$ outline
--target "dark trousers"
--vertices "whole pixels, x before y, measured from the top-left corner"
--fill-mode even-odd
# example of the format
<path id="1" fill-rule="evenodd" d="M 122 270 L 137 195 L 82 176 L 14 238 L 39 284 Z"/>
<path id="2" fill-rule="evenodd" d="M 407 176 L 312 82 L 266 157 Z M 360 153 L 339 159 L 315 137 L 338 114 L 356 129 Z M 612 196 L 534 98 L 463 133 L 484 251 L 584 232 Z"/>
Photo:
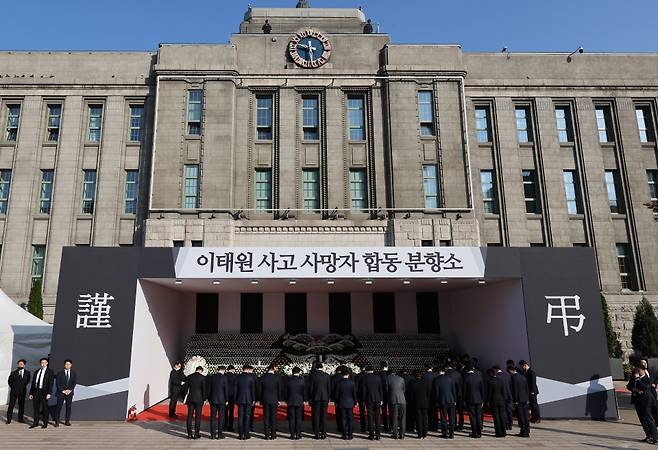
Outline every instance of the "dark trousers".
<path id="1" fill-rule="evenodd" d="M 43 425 L 47 427 L 49 414 L 48 407 L 48 402 L 46 396 L 48 393 L 41 389 L 37 389 L 33 395 L 34 425 L 38 425 L 39 421 L 42 420 Z"/>
<path id="2" fill-rule="evenodd" d="M 391 432 L 393 436 L 403 437 L 406 432 L 406 404 L 391 404 L 390 426 Z"/>
<path id="3" fill-rule="evenodd" d="M 428 409 L 422 408 L 424 409 L 418 408 L 416 410 L 416 432 L 419 437 L 426 437 L 428 432 Z"/>
<path id="4" fill-rule="evenodd" d="M 472 435 L 479 436 L 482 432 L 483 422 L 482 409 L 481 404 L 469 404 L 468 409 Z"/>
<path id="5" fill-rule="evenodd" d="M 439 411 L 441 432 L 443 436 L 454 436 L 456 417 L 456 411 L 455 404 L 448 404 L 446 405 L 439 405 L 438 412 Z"/>
<path id="6" fill-rule="evenodd" d="M 381 432 L 381 424 L 380 403 L 367 403 L 367 429 L 370 436 L 380 436 Z"/>
<path id="7" fill-rule="evenodd" d="M 530 401 L 529 406 L 530 408 L 531 420 L 536 421 L 541 419 L 541 416 L 536 394 L 531 394 L 530 397 Z"/>
<path id="8" fill-rule="evenodd" d="M 178 401 L 180 397 L 181 388 L 177 386 L 173 386 L 171 389 L 171 394 L 169 404 L 169 415 L 170 417 L 176 414 L 176 406 Z"/>
<path id="9" fill-rule="evenodd" d="M 21 422 L 24 420 L 24 410 L 26 393 L 27 392 L 23 391 L 17 394 L 13 389 L 10 393 L 7 414 L 7 420 L 11 421 L 13 414 L 14 409 L 16 402 L 18 405 L 18 421 Z"/>
<path id="10" fill-rule="evenodd" d="M 57 400 L 55 412 L 55 422 L 59 423 L 61 411 L 63 405 L 65 402 L 65 422 L 68 423 L 70 422 L 72 405 L 73 394 L 65 395 L 61 395 L 57 394 Z"/>
<path id="11" fill-rule="evenodd" d="M 187 421 L 187 432 L 188 436 L 192 435 L 197 436 L 200 432 L 201 418 L 203 402 L 188 402 Z M 194 417 L 194 434 L 192 431 L 192 427 L 193 415 Z"/>
<path id="12" fill-rule="evenodd" d="M 303 406 L 287 406 L 287 413 L 289 428 L 290 433 L 293 437 L 300 436 L 302 431 L 302 426 Z"/>
<path id="13" fill-rule="evenodd" d="M 210 406 L 211 417 L 210 418 L 210 432 L 211 436 L 223 435 L 226 411 L 226 405 L 223 403 L 215 404 L 211 403 Z"/>
<path id="14" fill-rule="evenodd" d="M 457 423 L 456 428 L 460 429 L 460 431 L 463 427 L 464 423 L 464 405 L 463 400 L 461 397 L 457 397 L 456 407 L 456 411 Z"/>
<path id="15" fill-rule="evenodd" d="M 384 431 L 388 431 L 391 429 L 390 418 L 391 414 L 392 416 L 391 405 L 387 402 L 386 401 L 382 403 L 381 407 L 381 411 L 382 427 Z"/>
<path id="16" fill-rule="evenodd" d="M 328 402 L 324 401 L 315 401 L 312 403 L 313 433 L 317 436 L 324 435 L 326 431 L 327 409 Z"/>
<path id="17" fill-rule="evenodd" d="M 501 405 L 491 405 L 491 410 L 493 417 L 494 427 L 496 436 L 506 436 L 506 404 Z"/>
<path id="18" fill-rule="evenodd" d="M 518 403 L 516 409 L 518 424 L 520 430 L 519 434 L 522 436 L 529 436 L 530 430 L 528 412 L 528 403 Z"/>
<path id="19" fill-rule="evenodd" d="M 276 435 L 277 425 L 277 417 L 278 403 L 270 403 L 263 405 L 264 423 L 264 431 L 265 437 L 271 437 Z"/>
<path id="20" fill-rule="evenodd" d="M 343 433 L 342 426 L 343 426 L 341 417 L 342 411 L 342 410 L 343 409 L 335 407 L 335 419 L 338 433 Z"/>
<path id="21" fill-rule="evenodd" d="M 416 418 L 415 409 L 414 405 L 412 403 L 408 403 L 407 408 L 409 412 L 406 416 L 407 420 L 406 419 L 407 431 L 412 432 L 414 432 L 416 428 L 415 425 Z"/>
<path id="22" fill-rule="evenodd" d="M 506 411 L 506 425 L 507 429 L 511 430 L 513 426 L 513 421 L 514 405 L 512 401 L 510 400 L 511 401 L 506 401 L 505 405 Z"/>
<path id="23" fill-rule="evenodd" d="M 340 414 L 342 425 L 341 423 L 342 436 L 352 437 L 353 433 L 353 408 L 340 408 Z"/>
<path id="24" fill-rule="evenodd" d="M 229 431 L 233 431 L 234 422 L 235 404 L 234 399 L 229 399 L 227 404 L 227 408 L 225 417 L 224 422 L 224 429 Z"/>
<path id="25" fill-rule="evenodd" d="M 360 430 L 361 432 L 365 432 L 367 428 L 366 413 L 366 407 L 364 402 L 359 400 L 358 404 L 359 414 L 360 426 Z"/>
<path id="26" fill-rule="evenodd" d="M 431 405 L 428 409 L 428 430 L 431 431 L 437 431 L 438 429 L 438 411 L 436 407 Z M 434 400 L 431 400 L 431 403 L 434 404 Z"/>
<path id="27" fill-rule="evenodd" d="M 252 409 L 252 404 L 238 404 L 238 433 L 240 437 L 250 437 L 250 420 Z"/>
<path id="28" fill-rule="evenodd" d="M 645 433 L 646 437 L 650 438 L 654 440 L 658 440 L 658 431 L 656 427 L 656 424 L 653 418 L 651 406 L 646 406 L 635 403 L 634 405 L 639 419 Z"/>

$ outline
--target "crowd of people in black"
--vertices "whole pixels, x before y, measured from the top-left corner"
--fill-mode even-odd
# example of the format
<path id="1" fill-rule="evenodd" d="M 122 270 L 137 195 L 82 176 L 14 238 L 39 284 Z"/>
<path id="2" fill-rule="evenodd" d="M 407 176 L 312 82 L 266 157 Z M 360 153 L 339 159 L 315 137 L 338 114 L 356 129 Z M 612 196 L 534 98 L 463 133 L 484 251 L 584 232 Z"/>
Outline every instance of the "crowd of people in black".
<path id="1" fill-rule="evenodd" d="M 627 389 L 631 392 L 631 402 L 635 408 L 638 417 L 646 436 L 643 441 L 654 445 L 658 444 L 658 431 L 656 425 L 658 422 L 658 406 L 656 388 L 656 381 L 649 372 L 648 365 L 646 360 L 639 360 L 635 364 L 631 377 L 627 385 Z"/>
<path id="2" fill-rule="evenodd" d="M 237 405 L 237 432 L 240 440 L 249 439 L 254 428 L 254 406 L 260 402 L 263 412 L 264 439 L 277 439 L 277 412 L 281 401 L 286 403 L 289 437 L 293 440 L 301 439 L 305 404 L 310 404 L 313 438 L 324 440 L 327 436 L 327 420 L 330 401 L 334 404 L 337 431 L 345 441 L 353 439 L 356 408 L 361 432 L 367 434 L 369 440 L 380 440 L 383 433 L 389 433 L 392 439 L 403 439 L 412 432 L 420 439 L 427 438 L 429 432 L 440 432 L 441 438 L 454 439 L 456 431 L 464 431 L 465 414 L 470 425 L 470 438 L 482 438 L 485 406 L 492 413 L 495 437 L 504 438 L 513 427 L 513 418 L 517 418 L 519 431 L 516 436 L 526 438 L 530 436 L 530 423 L 541 421 L 537 397 L 538 391 L 535 374 L 528 362 L 508 360 L 504 370 L 495 365 L 482 373 L 476 359 L 467 356 L 458 359 L 447 359 L 441 363 L 430 364 L 412 373 L 406 370 L 390 371 L 387 361 L 382 361 L 377 371 L 370 365 L 355 375 L 347 366 L 339 366 L 333 374 L 326 373 L 322 363 L 316 363 L 308 375 L 303 375 L 300 367 L 293 368 L 292 375 L 285 377 L 278 374 L 276 366 L 270 366 L 262 377 L 257 377 L 252 366 L 246 364 L 238 375 L 234 366 L 220 366 L 215 374 L 204 376 L 202 366 L 186 377 L 183 373 L 180 362 L 176 362 L 169 378 L 170 397 L 169 416 L 176 419 L 176 404 L 183 396 L 187 407 L 187 439 L 200 439 L 202 407 L 206 401 L 211 405 L 210 439 L 225 439 L 225 431 L 234 432 L 234 413 Z"/>

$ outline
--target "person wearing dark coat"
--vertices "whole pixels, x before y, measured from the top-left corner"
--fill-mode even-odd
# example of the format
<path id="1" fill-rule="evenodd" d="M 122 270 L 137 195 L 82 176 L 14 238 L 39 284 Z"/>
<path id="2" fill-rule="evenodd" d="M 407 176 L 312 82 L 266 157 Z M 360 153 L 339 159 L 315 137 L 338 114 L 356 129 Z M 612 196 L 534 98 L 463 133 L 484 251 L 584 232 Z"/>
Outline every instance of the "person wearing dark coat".
<path id="1" fill-rule="evenodd" d="M 66 359 L 64 365 L 64 370 L 60 371 L 56 376 L 56 394 L 57 400 L 54 419 L 54 426 L 58 428 L 62 406 L 65 406 L 65 425 L 70 427 L 71 412 L 74 393 L 77 382 L 77 376 L 76 372 L 72 370 L 72 360 Z"/>
<path id="2" fill-rule="evenodd" d="M 226 410 L 229 394 L 228 381 L 225 373 L 226 369 L 224 366 L 218 366 L 218 373 L 214 374 L 210 379 L 209 395 L 208 398 L 210 405 L 211 416 L 210 421 L 210 439 L 224 439 L 224 429 Z"/>
<path id="3" fill-rule="evenodd" d="M 382 429 L 386 432 L 390 431 L 391 425 L 390 421 L 392 405 L 388 402 L 388 398 L 387 385 L 386 381 L 388 377 L 391 373 L 389 370 L 387 361 L 380 361 L 380 370 L 379 375 L 381 379 L 382 383 L 383 391 L 383 401 L 381 409 Z"/>
<path id="4" fill-rule="evenodd" d="M 456 418 L 455 407 L 456 409 L 457 390 L 456 385 L 452 377 L 446 374 L 445 369 L 441 369 L 438 376 L 433 383 L 433 397 L 436 402 L 440 420 L 441 436 L 447 439 L 453 439 L 454 435 Z"/>
<path id="5" fill-rule="evenodd" d="M 314 439 L 326 439 L 327 406 L 330 398 L 331 388 L 331 379 L 330 375 L 323 371 L 323 365 L 319 362 L 316 366 L 316 370 L 312 373 L 310 378 L 309 397 L 312 406 L 313 426 Z"/>
<path id="6" fill-rule="evenodd" d="M 232 365 L 228 365 L 226 375 L 228 392 L 227 407 L 224 422 L 224 430 L 232 432 L 234 431 L 235 398 L 236 382 L 237 376 L 235 373 L 235 367 Z"/>
<path id="7" fill-rule="evenodd" d="M 238 434 L 240 440 L 250 439 L 250 420 L 251 414 L 256 398 L 256 378 L 253 372 L 253 367 L 249 365 L 244 365 L 242 373 L 236 377 L 235 390 L 235 401 L 238 406 Z"/>
<path id="8" fill-rule="evenodd" d="M 366 413 L 366 409 L 363 394 L 364 389 L 363 384 L 365 380 L 365 372 L 361 371 L 355 376 L 354 381 L 356 386 L 358 406 L 359 413 L 360 431 L 365 434 L 367 428 Z"/>
<path id="9" fill-rule="evenodd" d="M 456 418 L 457 420 L 455 429 L 459 431 L 463 430 L 464 420 L 463 388 L 463 379 L 461 374 L 450 362 L 446 367 L 446 375 L 452 378 L 455 384 L 456 390 Z"/>
<path id="10" fill-rule="evenodd" d="M 516 436 L 528 438 L 530 434 L 529 420 L 528 413 L 529 412 L 528 407 L 530 396 L 530 392 L 526 377 L 518 372 L 515 366 L 511 365 L 507 369 L 511 376 L 512 382 L 512 390 L 513 404 L 515 405 L 518 423 L 520 431 Z"/>
<path id="11" fill-rule="evenodd" d="M 492 368 L 489 372 L 491 376 L 488 381 L 487 396 L 487 402 L 492 413 L 493 417 L 495 433 L 495 437 L 506 437 L 506 402 L 508 398 L 511 398 L 511 393 L 507 390 L 507 386 L 503 380 L 498 377 L 498 373 L 496 368 Z"/>
<path id="12" fill-rule="evenodd" d="M 409 395 L 410 389 L 410 383 L 415 379 L 414 376 L 407 371 L 402 371 L 403 375 L 402 376 L 405 381 L 405 395 L 407 404 L 406 409 L 406 431 L 411 432 L 415 432 L 415 409 L 413 403 L 413 398 Z"/>
<path id="13" fill-rule="evenodd" d="M 345 372 L 349 373 L 349 369 L 343 365 L 339 365 L 336 369 L 334 374 L 331 378 L 331 399 L 336 405 L 336 392 L 338 383 L 343 380 L 343 375 Z M 335 420 L 336 424 L 337 432 L 342 434 L 342 428 L 341 411 L 339 408 L 335 408 Z"/>
<path id="14" fill-rule="evenodd" d="M 202 410 L 203 405 L 207 397 L 207 386 L 205 377 L 202 373 L 204 369 L 199 365 L 194 373 L 189 375 L 186 379 L 187 393 L 187 404 L 188 408 L 187 417 L 187 435 L 188 439 L 200 439 L 200 430 Z M 194 434 L 192 428 L 192 423 L 194 417 Z"/>
<path id="15" fill-rule="evenodd" d="M 654 381 L 647 373 L 646 369 L 641 364 L 634 369 L 631 379 L 627 385 L 627 389 L 631 392 L 631 402 L 634 406 L 637 414 L 646 436 L 643 441 L 652 444 L 658 444 L 658 431 L 652 415 L 652 410 L 656 403 L 656 399 L 651 392 Z"/>
<path id="16" fill-rule="evenodd" d="M 426 377 L 424 379 L 422 371 L 417 371 L 413 380 L 410 381 L 408 391 L 408 397 L 414 406 L 416 419 L 415 420 L 415 425 L 418 439 L 424 439 L 427 437 L 428 429 L 428 412 L 432 388 L 432 385 Z"/>
<path id="17" fill-rule="evenodd" d="M 357 402 L 356 387 L 354 381 L 349 378 L 349 371 L 343 371 L 342 379 L 336 384 L 335 401 L 336 408 L 340 410 L 340 415 L 342 422 L 341 429 L 342 439 L 347 440 L 353 439 L 353 410 Z"/>
<path id="18" fill-rule="evenodd" d="M 48 424 L 48 401 L 51 397 L 51 394 L 54 381 L 54 373 L 48 366 L 48 358 L 40 358 L 40 367 L 35 373 L 31 385 L 29 395 L 29 399 L 33 401 L 34 421 L 30 428 L 36 428 L 42 419 L 42 428 L 46 428 Z"/>
<path id="19" fill-rule="evenodd" d="M 470 363 L 466 368 L 464 379 L 464 401 L 468 408 L 471 431 L 470 437 L 475 438 L 481 438 L 483 425 L 482 416 L 482 408 L 485 398 L 485 390 L 483 380 L 481 374 L 476 371 Z"/>
<path id="20" fill-rule="evenodd" d="M 526 361 L 521 360 L 518 365 L 523 369 L 523 373 L 526 377 L 530 390 L 530 400 L 529 404 L 531 416 L 530 421 L 533 423 L 541 423 L 541 416 L 537 398 L 539 392 L 536 379 L 536 375 L 534 371 Z"/>
<path id="21" fill-rule="evenodd" d="M 286 385 L 286 394 L 287 416 L 289 425 L 290 439 L 295 440 L 301 439 L 302 435 L 302 416 L 304 413 L 305 381 L 301 374 L 302 372 L 300 368 L 294 367 L 292 371 L 292 376 L 288 377 Z"/>
<path id="22" fill-rule="evenodd" d="M 437 399 L 433 398 L 434 393 L 432 391 L 430 394 L 430 401 L 428 411 L 428 430 L 434 432 L 438 431 L 438 413 L 436 407 L 436 400 Z M 434 381 L 438 376 L 438 371 L 430 364 L 426 364 L 425 367 L 426 371 L 423 375 L 423 378 L 427 379 L 431 387 Z"/>
<path id="23" fill-rule="evenodd" d="M 7 412 L 7 418 L 6 423 L 10 424 L 12 420 L 14 407 L 18 403 L 18 414 L 17 419 L 19 423 L 24 423 L 24 413 L 25 399 L 30 380 L 30 372 L 25 368 L 26 364 L 26 360 L 22 359 L 17 362 L 17 368 L 8 376 L 8 386 L 10 390 L 9 400 Z"/>
<path id="24" fill-rule="evenodd" d="M 169 418 L 177 418 L 176 411 L 176 406 L 181 396 L 181 394 L 185 389 L 185 376 L 182 370 L 182 364 L 180 361 L 176 361 L 170 373 L 168 387 L 169 399 L 170 397 L 169 406 Z"/>
<path id="25" fill-rule="evenodd" d="M 497 374 L 496 376 L 505 384 L 505 388 L 509 395 L 505 402 L 505 427 L 507 431 L 512 430 L 513 426 L 513 414 L 514 408 L 513 404 L 512 397 L 511 375 L 507 371 L 503 371 L 499 366 L 494 366 L 494 370 L 495 370 Z"/>
<path id="26" fill-rule="evenodd" d="M 365 368 L 366 374 L 363 382 L 364 392 L 364 400 L 367 410 L 367 427 L 370 440 L 380 440 L 381 436 L 381 419 L 380 410 L 383 403 L 383 392 L 382 379 L 379 374 L 375 374 L 372 365 Z"/>
<path id="27" fill-rule="evenodd" d="M 277 414 L 279 401 L 282 397 L 282 381 L 280 376 L 275 373 L 277 367 L 270 366 L 265 374 L 261 377 L 260 384 L 260 400 L 263 408 L 264 422 L 264 434 L 266 440 L 276 439 L 277 423 Z"/>
<path id="28" fill-rule="evenodd" d="M 391 409 L 390 422 L 391 431 L 393 439 L 404 439 L 406 431 L 406 411 L 407 405 L 405 391 L 406 393 L 406 381 L 398 374 L 391 373 L 386 379 L 386 400 Z"/>

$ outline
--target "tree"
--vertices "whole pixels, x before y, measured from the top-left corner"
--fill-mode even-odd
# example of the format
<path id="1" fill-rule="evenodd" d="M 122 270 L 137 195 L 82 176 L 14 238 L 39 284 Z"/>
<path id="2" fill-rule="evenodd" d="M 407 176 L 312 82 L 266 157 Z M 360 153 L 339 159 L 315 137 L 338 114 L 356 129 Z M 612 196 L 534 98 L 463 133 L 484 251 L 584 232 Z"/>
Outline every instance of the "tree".
<path id="1" fill-rule="evenodd" d="M 632 331 L 632 346 L 636 353 L 649 358 L 658 356 L 658 319 L 650 302 L 644 296 L 636 309 Z"/>
<path id="2" fill-rule="evenodd" d="M 605 328 L 607 340 L 608 353 L 610 358 L 620 358 L 622 354 L 621 347 L 621 343 L 619 342 L 617 333 L 614 331 L 610 317 L 608 308 L 606 300 L 603 294 L 601 294 L 601 301 Z"/>
<path id="3" fill-rule="evenodd" d="M 27 310 L 32 314 L 38 318 L 43 320 L 43 311 L 42 288 L 42 284 L 41 280 L 35 280 L 32 284 L 31 290 L 29 296 L 29 300 L 27 306 Z"/>

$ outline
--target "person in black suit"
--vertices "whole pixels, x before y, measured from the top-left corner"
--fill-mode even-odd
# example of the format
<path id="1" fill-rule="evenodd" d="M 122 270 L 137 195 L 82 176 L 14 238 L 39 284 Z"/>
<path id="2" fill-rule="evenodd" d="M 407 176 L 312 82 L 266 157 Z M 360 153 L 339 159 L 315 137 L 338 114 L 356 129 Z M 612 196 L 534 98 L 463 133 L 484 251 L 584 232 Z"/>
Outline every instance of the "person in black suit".
<path id="1" fill-rule="evenodd" d="M 447 375 L 444 368 L 440 368 L 439 375 L 433 382 L 433 398 L 435 399 L 440 419 L 441 435 L 442 438 L 453 439 L 454 435 L 456 418 L 455 414 L 457 393 L 456 385 L 452 377 Z"/>
<path id="2" fill-rule="evenodd" d="M 401 370 L 401 375 L 405 382 L 405 395 L 407 404 L 406 407 L 406 432 L 415 432 L 415 408 L 413 404 L 413 399 L 409 393 L 410 391 L 410 383 L 415 379 L 413 375 L 406 370 Z"/>
<path id="3" fill-rule="evenodd" d="M 170 400 L 169 405 L 169 418 L 177 418 L 176 410 L 176 406 L 181 396 L 181 393 L 184 392 L 185 376 L 182 370 L 182 364 L 180 361 L 176 361 L 170 373 L 168 387 L 169 385 L 169 396 Z"/>
<path id="4" fill-rule="evenodd" d="M 315 439 L 326 439 L 327 408 L 331 389 L 331 377 L 323 371 L 323 365 L 318 363 L 315 370 L 311 375 L 310 380 L 309 397 L 312 404 L 313 430 Z"/>
<path id="5" fill-rule="evenodd" d="M 282 397 L 282 384 L 281 377 L 275 373 L 277 368 L 273 365 L 267 368 L 267 372 L 261 377 L 260 384 L 260 400 L 263 407 L 264 421 L 264 434 L 266 440 L 276 439 L 277 421 L 277 414 L 279 401 Z"/>
<path id="6" fill-rule="evenodd" d="M 503 371 L 498 365 L 494 365 L 492 369 L 496 373 L 496 377 L 503 382 L 505 387 L 505 391 L 507 396 L 505 400 L 505 414 L 504 419 L 505 427 L 506 431 L 512 430 L 513 426 L 513 412 L 514 408 L 513 406 L 512 395 L 511 376 L 507 371 Z"/>
<path id="7" fill-rule="evenodd" d="M 219 366 L 217 373 L 210 377 L 210 383 L 208 399 L 210 406 L 211 417 L 210 418 L 210 439 L 224 439 L 224 428 L 226 411 L 226 407 L 229 395 L 228 382 L 227 378 L 225 374 L 226 370 L 225 366 Z"/>
<path id="8" fill-rule="evenodd" d="M 520 437 L 528 438 L 530 434 L 528 411 L 528 407 L 530 396 L 530 392 L 526 377 L 518 372 L 515 366 L 512 364 L 506 367 L 512 378 L 512 390 L 513 404 L 515 405 L 519 429 L 521 431 L 516 435 Z"/>
<path id="9" fill-rule="evenodd" d="M 356 386 L 358 407 L 359 413 L 360 431 L 365 434 L 367 425 L 366 418 L 366 409 L 364 400 L 363 395 L 364 390 L 363 385 L 365 378 L 365 372 L 361 367 L 362 371 L 355 376 L 354 381 Z"/>
<path id="10" fill-rule="evenodd" d="M 253 367 L 249 365 L 244 365 L 242 373 L 237 376 L 235 386 L 235 401 L 238 406 L 238 432 L 240 440 L 250 439 L 250 422 L 251 412 L 255 402 L 256 396 L 256 379 L 253 373 Z"/>
<path id="11" fill-rule="evenodd" d="M 408 395 L 415 409 L 415 414 L 416 418 L 415 423 L 417 435 L 419 439 L 424 439 L 427 437 L 428 429 L 428 411 L 432 389 L 432 385 L 428 379 L 423 377 L 423 372 L 419 371 L 416 371 L 414 379 L 409 384 Z"/>
<path id="12" fill-rule="evenodd" d="M 406 416 L 407 412 L 406 390 L 406 380 L 399 374 L 391 373 L 386 379 L 386 385 L 385 389 L 387 394 L 386 400 L 391 409 L 390 421 L 392 437 L 394 439 L 404 439 L 406 432 Z"/>
<path id="13" fill-rule="evenodd" d="M 207 397 L 207 390 L 206 379 L 203 373 L 203 368 L 199 365 L 194 373 L 189 375 L 186 379 L 187 393 L 187 436 L 188 439 L 200 439 L 200 430 L 202 410 L 203 405 Z M 194 434 L 192 428 L 192 422 L 194 418 Z"/>
<path id="14" fill-rule="evenodd" d="M 388 363 L 387 361 L 380 361 L 380 370 L 379 375 L 382 381 L 383 393 L 383 401 L 381 409 L 382 427 L 385 432 L 389 432 L 391 428 L 390 418 L 391 416 L 391 409 L 392 405 L 389 403 L 388 398 L 387 385 L 386 381 L 388 377 L 391 373 L 389 370 Z"/>
<path id="15" fill-rule="evenodd" d="M 341 432 L 343 440 L 353 440 L 353 410 L 356 404 L 356 398 L 357 396 L 355 383 L 349 377 L 349 371 L 342 371 L 342 379 L 336 384 L 336 393 L 335 397 L 336 401 L 336 408 L 341 411 L 340 416 L 342 421 Z"/>
<path id="16" fill-rule="evenodd" d="M 34 421 L 30 428 L 37 428 L 40 418 L 43 423 L 42 428 L 46 428 L 48 424 L 48 400 L 50 399 L 54 380 L 54 373 L 48 366 L 48 359 L 44 357 L 40 359 L 40 367 L 35 374 L 31 385 L 29 399 L 33 401 Z"/>
<path id="17" fill-rule="evenodd" d="M 338 382 L 342 381 L 344 372 L 349 374 L 349 369 L 343 365 L 339 365 L 336 369 L 334 374 L 331 378 L 331 399 L 336 406 L 337 401 L 336 398 L 337 388 Z M 335 419 L 337 432 L 342 434 L 342 420 L 340 415 L 341 411 L 339 408 L 335 407 Z"/>
<path id="18" fill-rule="evenodd" d="M 76 372 L 72 370 L 72 360 L 66 359 L 64 365 L 64 369 L 57 374 L 56 379 L 56 391 L 57 401 L 55 413 L 55 421 L 54 426 L 58 427 L 62 407 L 64 403 L 66 404 L 65 417 L 65 426 L 70 426 L 71 410 L 74 393 L 75 388 L 77 384 L 77 376 Z"/>
<path id="19" fill-rule="evenodd" d="M 433 396 L 435 395 L 431 390 L 430 395 L 428 411 L 428 431 L 438 431 L 438 413 L 436 407 L 436 400 Z M 423 376 L 429 383 L 430 387 L 433 386 L 434 381 L 438 376 L 438 372 L 433 365 L 428 363 L 429 364 L 425 364 L 425 372 Z"/>
<path id="20" fill-rule="evenodd" d="M 481 374 L 475 371 L 471 362 L 466 367 L 464 379 L 464 401 L 468 408 L 471 431 L 470 437 L 475 438 L 481 438 L 483 425 L 482 416 L 482 408 L 485 397 L 485 393 L 483 380 Z"/>
<path id="21" fill-rule="evenodd" d="M 536 379 L 536 375 L 534 371 L 530 366 L 528 362 L 521 360 L 518 365 L 523 369 L 523 373 L 526 377 L 530 390 L 530 401 L 529 405 L 531 414 L 530 421 L 533 423 L 541 423 L 541 416 L 537 398 L 539 392 Z"/>
<path id="22" fill-rule="evenodd" d="M 235 394 L 236 380 L 237 376 L 235 373 L 235 367 L 232 365 L 228 365 L 226 374 L 228 391 L 227 408 L 224 421 L 224 430 L 232 432 L 234 431 L 234 427 L 235 399 Z"/>
<path id="23" fill-rule="evenodd" d="M 304 413 L 305 380 L 301 375 L 302 371 L 299 367 L 292 368 L 292 375 L 287 379 L 286 388 L 286 401 L 290 435 L 290 440 L 299 440 L 302 436 L 302 416 Z"/>
<path id="24" fill-rule="evenodd" d="M 6 424 L 10 424 L 12 420 L 15 404 L 18 403 L 18 414 L 17 421 L 24 424 L 24 413 L 25 399 L 30 379 L 30 372 L 25 367 L 27 362 L 23 359 L 20 359 L 17 363 L 17 368 L 8 376 L 8 386 L 10 390 Z"/>
<path id="25" fill-rule="evenodd" d="M 634 406 L 637 414 L 646 436 L 643 442 L 654 444 L 658 444 L 658 431 L 652 413 L 652 408 L 657 403 L 651 391 L 652 389 L 653 379 L 648 375 L 645 367 L 638 365 L 634 370 L 630 380 L 626 387 L 631 393 L 631 402 Z"/>
<path id="26" fill-rule="evenodd" d="M 507 386 L 503 380 L 498 377 L 498 371 L 496 367 L 489 370 L 490 378 L 488 381 L 487 396 L 487 402 L 492 413 L 493 417 L 495 433 L 495 437 L 506 437 L 506 403 L 508 398 L 511 398 L 511 392 L 509 392 Z"/>
<path id="27" fill-rule="evenodd" d="M 463 429 L 464 420 L 463 389 L 463 379 L 460 371 L 455 368 L 452 362 L 448 361 L 446 365 L 446 375 L 452 379 L 455 384 L 456 392 L 456 404 L 455 404 L 457 423 L 456 421 L 455 429 L 459 431 Z"/>
<path id="28" fill-rule="evenodd" d="M 380 409 L 383 403 L 383 388 L 381 378 L 378 374 L 374 374 L 374 370 L 372 366 L 367 366 L 365 369 L 366 375 L 363 383 L 364 393 L 364 399 L 367 410 L 367 427 L 370 440 L 380 440 L 381 436 L 381 424 Z"/>

